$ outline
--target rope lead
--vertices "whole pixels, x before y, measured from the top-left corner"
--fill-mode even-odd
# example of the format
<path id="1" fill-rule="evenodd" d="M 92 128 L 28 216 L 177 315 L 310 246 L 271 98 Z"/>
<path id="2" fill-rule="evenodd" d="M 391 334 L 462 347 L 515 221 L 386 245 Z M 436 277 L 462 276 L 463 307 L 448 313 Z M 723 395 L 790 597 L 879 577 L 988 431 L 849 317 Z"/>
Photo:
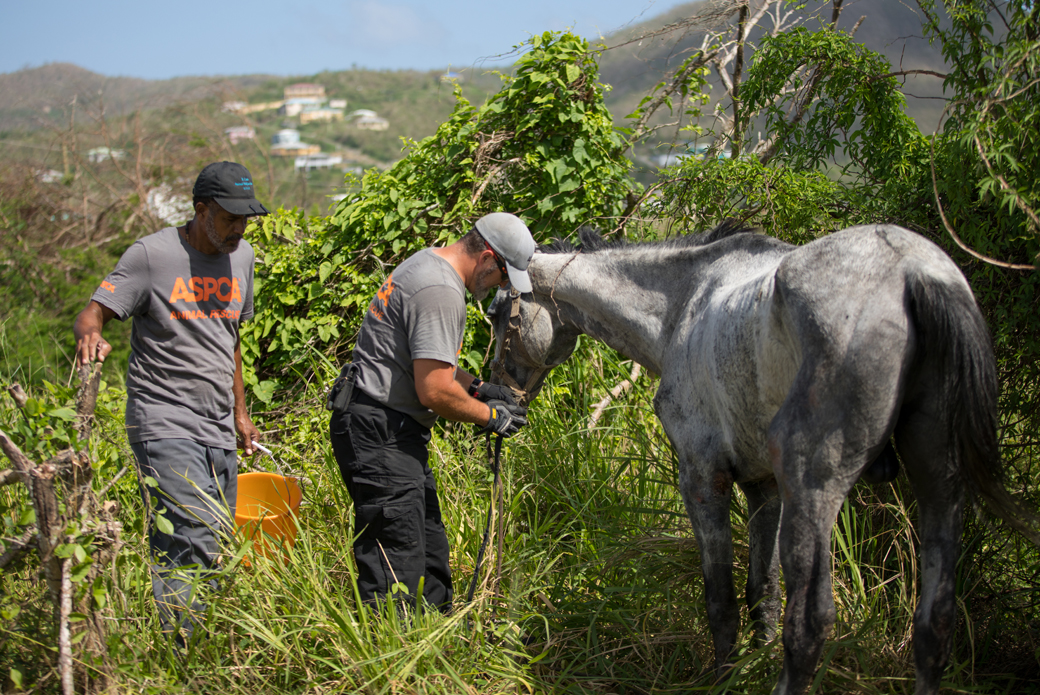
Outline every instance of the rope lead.
<path id="1" fill-rule="evenodd" d="M 479 550 L 475 568 L 466 599 L 467 603 L 472 602 L 490 535 L 491 521 L 495 505 L 496 492 L 501 504 L 502 490 L 500 472 L 501 465 L 500 460 L 503 437 L 498 435 L 495 444 L 493 457 L 491 449 L 491 433 L 487 432 L 486 449 L 488 459 L 494 475 L 492 494 L 487 515 L 485 529 L 482 542 Z M 500 572 L 502 546 L 501 529 L 500 525 L 499 551 L 498 566 Z"/>

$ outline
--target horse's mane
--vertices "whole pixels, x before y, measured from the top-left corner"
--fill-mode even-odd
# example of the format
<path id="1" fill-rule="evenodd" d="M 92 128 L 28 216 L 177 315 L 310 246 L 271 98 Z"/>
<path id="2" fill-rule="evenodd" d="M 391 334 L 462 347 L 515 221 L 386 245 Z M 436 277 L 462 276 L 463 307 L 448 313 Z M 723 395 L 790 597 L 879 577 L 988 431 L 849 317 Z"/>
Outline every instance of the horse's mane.
<path id="1" fill-rule="evenodd" d="M 730 218 L 708 231 L 700 233 L 680 236 L 661 241 L 649 242 L 629 242 L 625 239 L 607 240 L 602 237 L 598 230 L 588 226 L 582 226 L 578 231 L 579 245 L 575 245 L 570 240 L 557 238 L 546 245 L 539 245 L 538 250 L 543 253 L 593 253 L 601 250 L 649 246 L 665 249 L 676 249 L 703 246 L 737 234 L 752 233 L 753 229 L 745 226 L 738 220 Z"/>

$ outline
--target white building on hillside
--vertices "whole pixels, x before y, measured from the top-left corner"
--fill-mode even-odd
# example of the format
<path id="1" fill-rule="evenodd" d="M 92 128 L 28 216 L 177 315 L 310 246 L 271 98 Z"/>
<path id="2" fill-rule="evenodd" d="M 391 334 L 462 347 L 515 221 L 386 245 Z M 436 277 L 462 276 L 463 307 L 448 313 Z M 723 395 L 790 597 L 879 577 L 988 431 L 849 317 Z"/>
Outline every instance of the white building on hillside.
<path id="1" fill-rule="evenodd" d="M 225 129 L 224 132 L 233 146 L 244 140 L 251 140 L 255 139 L 255 132 L 254 128 L 247 126 L 234 126 Z"/>
<path id="2" fill-rule="evenodd" d="M 286 101 L 301 97 L 308 98 L 316 98 L 324 102 L 325 98 L 325 89 L 323 85 L 311 83 L 297 83 L 285 87 L 283 90 L 283 96 Z"/>
<path id="3" fill-rule="evenodd" d="M 304 110 L 320 108 L 324 102 L 324 98 L 312 97 L 298 97 L 287 99 L 279 109 L 278 113 L 290 117 L 294 117 L 300 115 Z"/>
<path id="4" fill-rule="evenodd" d="M 330 168 L 342 164 L 342 156 L 338 155 L 322 154 L 297 156 L 294 162 L 294 167 L 297 172 L 302 171 L 309 171 L 322 168 Z"/>
<path id="5" fill-rule="evenodd" d="M 327 108 L 310 108 L 302 111 L 299 115 L 301 125 L 312 122 L 329 122 L 343 119 L 343 113 L 341 109 Z"/>
<path id="6" fill-rule="evenodd" d="M 91 148 L 87 153 L 88 161 L 92 163 L 100 163 L 111 159 L 118 160 L 126 158 L 126 153 L 122 150 L 106 147 Z"/>
<path id="7" fill-rule="evenodd" d="M 355 122 L 355 126 L 360 129 L 379 131 L 387 130 L 389 126 L 389 123 L 387 119 L 377 116 L 365 116 L 358 118 Z"/>
<path id="8" fill-rule="evenodd" d="M 305 143 L 300 141 L 300 132 L 294 129 L 284 129 L 277 132 L 271 139 L 271 154 L 277 156 L 293 156 L 312 155 L 320 153 L 320 146 Z"/>

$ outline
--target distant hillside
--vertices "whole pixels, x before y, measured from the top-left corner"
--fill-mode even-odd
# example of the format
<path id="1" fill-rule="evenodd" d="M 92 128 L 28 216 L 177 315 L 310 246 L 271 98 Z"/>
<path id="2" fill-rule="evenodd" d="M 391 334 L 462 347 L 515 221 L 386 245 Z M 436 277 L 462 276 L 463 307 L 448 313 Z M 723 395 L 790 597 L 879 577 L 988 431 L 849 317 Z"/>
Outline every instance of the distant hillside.
<path id="1" fill-rule="evenodd" d="M 198 101 L 209 97 L 245 99 L 252 102 L 281 98 L 282 86 L 303 79 L 317 81 L 350 100 L 351 108 L 373 109 L 397 121 L 408 120 L 422 121 L 422 132 L 393 132 L 387 140 L 403 135 L 418 138 L 433 133 L 427 118 L 414 119 L 415 114 L 404 114 L 424 101 L 408 95 L 409 90 L 424 91 L 437 82 L 437 71 L 389 71 L 343 70 L 308 76 L 287 77 L 264 75 L 189 77 L 160 80 L 104 76 L 67 63 L 57 63 L 0 75 L 0 131 L 21 128 L 36 128 L 50 120 L 55 123 L 63 119 L 65 108 L 75 97 L 78 105 L 96 109 L 103 99 L 107 116 Z M 696 28 L 680 28 L 641 40 L 637 39 L 718 5 L 717 0 L 701 0 L 673 8 L 667 12 L 607 36 L 603 42 L 608 48 L 601 57 L 601 80 L 614 88 L 606 101 L 618 120 L 632 111 L 642 97 L 688 56 L 703 34 Z M 896 0 L 852 0 L 846 3 L 839 26 L 848 30 L 865 15 L 855 39 L 888 57 L 895 68 L 944 70 L 941 53 L 921 38 L 920 21 L 914 9 Z M 942 108 L 940 79 L 924 77 L 907 77 L 908 109 L 926 131 L 934 128 Z M 498 88 L 498 80 L 474 70 L 467 71 L 467 96 L 473 99 Z M 809 2 L 805 14 L 819 13 L 829 18 L 831 3 Z M 810 19 L 807 26 L 814 26 L 817 20 Z M 439 89 L 450 94 L 450 86 Z"/>
<path id="2" fill-rule="evenodd" d="M 639 38 L 717 6 L 718 2 L 701 0 L 676 7 L 666 13 L 606 37 L 604 43 L 608 48 L 600 61 L 602 81 L 614 87 L 608 101 L 616 117 L 630 113 L 653 86 L 674 69 L 699 45 L 704 31 L 695 27 L 677 28 L 646 39 Z M 921 35 L 921 22 L 914 8 L 895 0 L 853 0 L 846 3 L 838 27 L 849 31 L 861 17 L 866 17 L 854 36 L 857 41 L 886 56 L 895 70 L 924 69 L 944 71 L 944 61 L 938 48 L 929 45 Z M 936 98 L 942 95 L 941 80 L 933 77 L 907 77 L 908 110 L 926 132 L 934 129 L 944 105 Z M 829 21 L 830 3 L 810 2 L 805 10 L 806 16 L 819 13 Z M 818 20 L 810 18 L 806 25 L 811 28 L 819 26 Z"/>
<path id="3" fill-rule="evenodd" d="M 117 116 L 141 109 L 161 108 L 173 104 L 200 100 L 207 97 L 258 87 L 273 78 L 267 75 L 250 75 L 230 77 L 183 77 L 166 80 L 150 80 L 128 77 L 108 77 L 68 63 L 52 63 L 43 66 L 0 75 L 0 130 L 38 127 L 48 119 L 61 119 L 64 108 L 75 99 L 78 105 L 97 109 L 103 102 L 106 115 Z"/>

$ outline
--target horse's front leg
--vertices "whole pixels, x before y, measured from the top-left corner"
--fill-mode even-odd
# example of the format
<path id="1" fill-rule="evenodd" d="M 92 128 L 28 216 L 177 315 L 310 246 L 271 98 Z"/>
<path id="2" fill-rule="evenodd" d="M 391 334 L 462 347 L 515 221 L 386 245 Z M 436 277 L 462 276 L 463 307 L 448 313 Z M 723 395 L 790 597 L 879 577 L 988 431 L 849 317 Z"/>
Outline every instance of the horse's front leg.
<path id="1" fill-rule="evenodd" d="M 695 535 L 700 553 L 708 618 L 713 637 L 716 670 L 720 676 L 726 671 L 733 653 L 739 628 L 739 611 L 734 589 L 732 535 L 729 515 L 733 479 L 727 468 L 707 464 L 700 458 L 696 463 L 681 454 L 679 477 L 680 489 Z"/>
<path id="2" fill-rule="evenodd" d="M 781 608 L 779 577 L 779 557 L 778 534 L 781 510 L 782 506 L 775 477 L 740 485 L 748 501 L 749 563 L 746 591 L 746 600 L 756 641 L 760 645 L 774 639 Z"/>

